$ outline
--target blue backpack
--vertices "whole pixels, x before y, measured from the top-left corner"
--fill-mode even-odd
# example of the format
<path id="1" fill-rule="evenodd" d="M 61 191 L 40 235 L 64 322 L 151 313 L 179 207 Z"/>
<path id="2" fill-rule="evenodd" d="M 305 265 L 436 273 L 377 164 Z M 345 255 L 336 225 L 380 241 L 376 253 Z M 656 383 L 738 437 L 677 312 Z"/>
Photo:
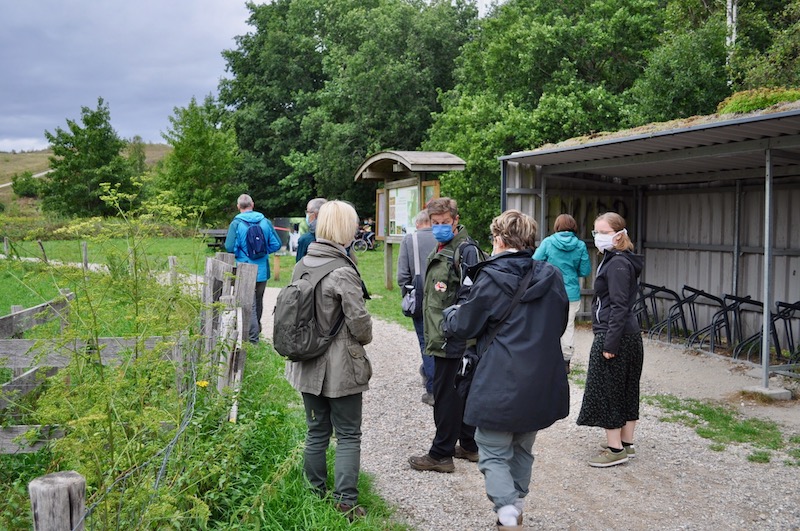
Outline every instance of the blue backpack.
<path id="1" fill-rule="evenodd" d="M 266 237 L 263 230 L 258 222 L 252 223 L 245 221 L 249 226 L 246 232 L 245 239 L 247 246 L 247 255 L 250 260 L 254 260 L 262 258 L 267 255 L 267 246 Z"/>

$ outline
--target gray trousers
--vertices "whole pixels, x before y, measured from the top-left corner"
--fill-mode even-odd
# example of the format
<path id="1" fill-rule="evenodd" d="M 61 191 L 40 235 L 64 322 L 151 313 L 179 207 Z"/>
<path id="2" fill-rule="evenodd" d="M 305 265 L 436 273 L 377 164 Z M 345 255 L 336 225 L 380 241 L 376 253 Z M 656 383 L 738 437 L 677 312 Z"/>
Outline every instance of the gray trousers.
<path id="1" fill-rule="evenodd" d="M 308 430 L 304 454 L 304 473 L 314 489 L 323 496 L 327 491 L 327 471 L 326 452 L 331 437 L 334 432 L 337 440 L 335 456 L 333 497 L 338 502 L 355 505 L 358 499 L 358 490 L 357 486 L 360 467 L 360 454 L 362 411 L 362 393 L 338 398 L 329 398 L 302 392 Z"/>
<path id="2" fill-rule="evenodd" d="M 532 452 L 532 448 L 537 432 L 512 433 L 475 428 L 475 440 L 479 449 L 479 457 L 478 468 L 485 476 L 485 487 L 488 498 L 493 502 L 495 511 L 506 505 L 516 505 L 518 498 L 523 498 L 528 494 L 534 459 Z"/>

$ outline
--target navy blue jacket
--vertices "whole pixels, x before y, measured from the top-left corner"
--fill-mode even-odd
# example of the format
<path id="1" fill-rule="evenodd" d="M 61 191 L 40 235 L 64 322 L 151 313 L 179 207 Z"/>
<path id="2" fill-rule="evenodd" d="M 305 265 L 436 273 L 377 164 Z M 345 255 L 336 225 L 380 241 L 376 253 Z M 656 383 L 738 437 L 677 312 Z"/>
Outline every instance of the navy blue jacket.
<path id="1" fill-rule="evenodd" d="M 569 414 L 569 390 L 560 340 L 567 323 L 569 304 L 560 271 L 549 263 L 532 260 L 532 250 L 499 254 L 475 266 L 468 272 L 474 283 L 465 302 L 444 310 L 444 334 L 464 339 L 477 338 L 477 351 L 483 355 L 476 369 L 465 407 L 464 423 L 482 428 L 499 431 L 528 432 L 545 428 Z M 537 267 L 518 305 L 500 327 L 491 344 L 486 346 L 487 334 L 495 327 L 509 305 L 521 281 L 531 267 Z"/>

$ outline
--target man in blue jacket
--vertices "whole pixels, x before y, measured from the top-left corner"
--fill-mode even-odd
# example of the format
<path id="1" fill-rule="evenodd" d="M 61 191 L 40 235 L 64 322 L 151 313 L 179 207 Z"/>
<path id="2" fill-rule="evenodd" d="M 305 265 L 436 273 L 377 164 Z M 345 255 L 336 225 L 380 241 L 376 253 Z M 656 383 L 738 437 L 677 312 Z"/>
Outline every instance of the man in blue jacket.
<path id="1" fill-rule="evenodd" d="M 258 273 L 256 285 L 254 305 L 248 337 L 248 341 L 252 343 L 258 343 L 261 330 L 261 319 L 263 311 L 263 298 L 267 281 L 270 277 L 269 254 L 276 252 L 281 248 L 281 242 L 272 224 L 263 214 L 254 211 L 254 203 L 250 195 L 242 194 L 237 201 L 237 206 L 240 213 L 234 218 L 229 228 L 225 243 L 226 251 L 234 254 L 237 263 L 255 263 L 258 267 Z M 248 250 L 246 237 L 248 228 L 255 223 L 259 225 L 264 233 L 267 250 L 267 254 L 260 258 L 252 259 L 248 256 Z"/>

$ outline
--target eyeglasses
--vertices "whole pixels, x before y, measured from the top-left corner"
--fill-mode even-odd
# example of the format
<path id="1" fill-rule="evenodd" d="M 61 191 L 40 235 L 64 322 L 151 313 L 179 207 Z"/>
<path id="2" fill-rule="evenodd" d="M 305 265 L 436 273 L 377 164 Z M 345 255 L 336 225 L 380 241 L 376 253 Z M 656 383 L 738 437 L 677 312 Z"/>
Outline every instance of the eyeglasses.
<path id="1" fill-rule="evenodd" d="M 592 230 L 591 233 L 592 237 L 594 237 L 599 234 L 615 234 L 615 232 L 613 231 L 600 231 Z"/>

